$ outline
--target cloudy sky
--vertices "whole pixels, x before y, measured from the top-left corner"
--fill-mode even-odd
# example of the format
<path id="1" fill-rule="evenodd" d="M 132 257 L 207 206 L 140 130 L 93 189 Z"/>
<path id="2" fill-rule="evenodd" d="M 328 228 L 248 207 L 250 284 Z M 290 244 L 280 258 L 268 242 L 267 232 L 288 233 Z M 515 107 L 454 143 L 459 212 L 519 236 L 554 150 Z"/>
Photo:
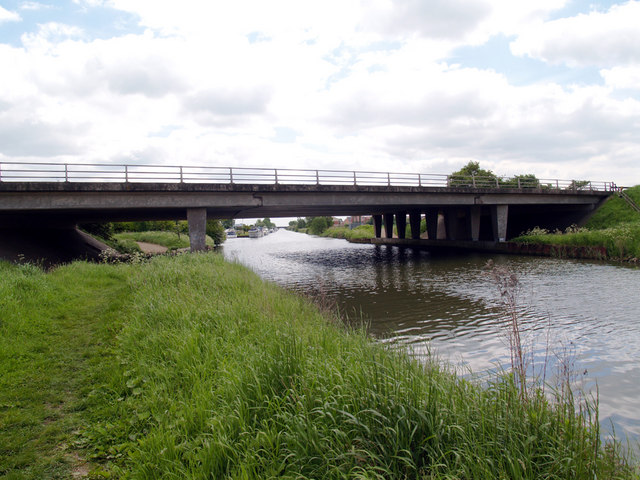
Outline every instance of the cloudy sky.
<path id="1" fill-rule="evenodd" d="M 74 0 L 40 1 L 0 0 L 0 161 L 145 163 L 180 165 L 257 166 L 436 173 L 450 173 L 472 160 L 502 176 L 533 172 L 540 178 L 604 180 L 624 185 L 640 184 L 640 1 L 528 0 L 226 0 Z"/>

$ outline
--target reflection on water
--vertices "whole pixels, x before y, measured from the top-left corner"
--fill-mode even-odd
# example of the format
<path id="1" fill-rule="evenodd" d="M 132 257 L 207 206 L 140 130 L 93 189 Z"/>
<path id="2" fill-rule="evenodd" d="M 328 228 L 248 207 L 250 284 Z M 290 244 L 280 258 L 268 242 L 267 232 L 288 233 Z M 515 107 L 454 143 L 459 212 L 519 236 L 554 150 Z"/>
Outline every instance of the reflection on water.
<path id="1" fill-rule="evenodd" d="M 533 346 L 535 364 L 542 365 L 551 344 L 550 362 L 554 363 L 558 353 L 573 360 L 573 369 L 582 375 L 585 388 L 593 388 L 597 382 L 600 398 L 600 417 L 606 430 L 613 423 L 618 434 L 624 432 L 636 440 L 640 439 L 640 301 L 640 271 L 634 268 L 588 262 L 531 257 L 475 255 L 432 257 L 428 253 L 389 247 L 354 244 L 341 240 L 313 237 L 284 230 L 260 239 L 228 239 L 223 249 L 226 257 L 247 265 L 264 278 L 290 289 L 334 302 L 352 322 L 367 322 L 370 333 L 383 341 L 407 348 L 415 355 L 426 354 L 429 349 L 456 365 L 471 369 L 475 373 L 493 369 L 499 364 L 507 365 L 509 357 L 500 323 L 499 294 L 483 268 L 490 257 L 518 275 L 521 285 L 520 313 L 528 340 Z"/>

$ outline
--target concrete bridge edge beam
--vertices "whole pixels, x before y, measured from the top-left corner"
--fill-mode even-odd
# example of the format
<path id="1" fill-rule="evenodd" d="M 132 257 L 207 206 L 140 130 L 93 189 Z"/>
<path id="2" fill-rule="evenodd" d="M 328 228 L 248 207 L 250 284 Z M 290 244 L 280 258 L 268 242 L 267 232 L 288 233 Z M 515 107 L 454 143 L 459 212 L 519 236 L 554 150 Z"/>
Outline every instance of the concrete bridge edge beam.
<path id="1" fill-rule="evenodd" d="M 401 239 L 405 239 L 406 237 L 407 212 L 403 211 L 396 213 L 396 222 L 398 238 Z"/>
<path id="2" fill-rule="evenodd" d="M 378 214 L 375 214 L 372 216 L 373 218 L 375 237 L 377 238 L 381 238 L 382 236 L 382 215 Z"/>
<path id="3" fill-rule="evenodd" d="M 508 205 L 496 205 L 491 208 L 492 216 L 492 221 L 494 241 L 499 242 L 506 242 L 508 219 Z"/>
<path id="4" fill-rule="evenodd" d="M 191 208 L 187 210 L 187 216 L 190 244 L 190 251 L 193 252 L 204 251 L 206 248 L 206 226 L 207 214 L 205 208 Z"/>

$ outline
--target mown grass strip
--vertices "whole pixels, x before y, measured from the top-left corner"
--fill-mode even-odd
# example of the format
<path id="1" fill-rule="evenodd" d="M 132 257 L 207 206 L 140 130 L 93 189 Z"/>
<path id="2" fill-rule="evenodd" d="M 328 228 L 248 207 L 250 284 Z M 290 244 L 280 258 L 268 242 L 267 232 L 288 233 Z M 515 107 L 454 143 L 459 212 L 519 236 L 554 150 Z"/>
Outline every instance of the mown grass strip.
<path id="1" fill-rule="evenodd" d="M 102 266 L 79 263 L 46 274 L 35 266 L 14 266 L 0 262 L 0 409 L 0 475 L 4 478 L 69 478 L 72 472 L 81 472 L 88 469 L 74 446 L 77 431 L 85 426 L 82 414 L 84 393 L 98 381 L 102 368 L 111 368 L 110 352 L 114 342 L 114 333 L 120 329 L 126 302 L 131 299 L 123 269 L 119 267 L 106 269 Z"/>
<path id="2" fill-rule="evenodd" d="M 77 312 L 64 307 L 67 316 L 76 318 L 69 331 L 83 331 L 89 313 L 101 343 L 90 341 L 76 346 L 79 356 L 68 359 L 87 381 L 67 386 L 77 401 L 64 434 L 41 451 L 55 451 L 53 445 L 74 442 L 79 457 L 91 460 L 94 476 L 120 478 L 595 478 L 634 478 L 618 451 L 600 449 L 597 425 L 574 413 L 576 405 L 567 396 L 557 405 L 538 394 L 523 402 L 510 376 L 499 378 L 483 389 L 433 363 L 422 364 L 370 341 L 361 331 L 348 331 L 308 302 L 262 281 L 246 268 L 226 263 L 218 254 L 155 257 L 151 262 L 132 265 L 70 265 L 51 274 L 31 273 L 39 282 L 31 297 L 40 304 L 38 318 L 53 320 L 53 325 L 28 327 L 44 337 L 54 333 L 62 298 L 77 304 Z M 2 305 L 18 313 L 2 322 L 7 346 L 23 335 L 17 325 L 34 323 L 22 308 L 20 284 L 29 276 L 19 267 L 4 268 L 9 281 Z M 15 465 L 16 452 L 3 452 L 3 472 L 18 478 L 36 478 L 24 463 Z M 41 363 L 67 352 L 66 345 L 50 341 L 51 351 L 36 352 Z M 43 398 L 29 399 L 34 425 L 42 422 Z M 16 376 L 2 384 L 3 399 L 22 381 Z M 22 430 L 23 439 L 38 438 L 38 428 Z M 80 298 L 101 292 L 103 300 L 89 299 L 84 310 Z M 4 400 L 5 413 L 26 408 Z M 56 478 L 55 474 L 41 468 L 39 478 Z M 65 460 L 57 457 L 53 461 L 63 472 Z M 25 359 L 23 371 L 37 360 Z M 51 388 L 65 391 L 65 384 Z"/>
<path id="3" fill-rule="evenodd" d="M 178 234 L 174 232 L 164 231 L 145 231 L 143 232 L 123 232 L 114 234 L 113 237 L 119 242 L 130 243 L 131 241 L 140 242 L 145 242 L 164 246 L 171 250 L 183 248 L 188 248 L 190 245 L 189 236 L 185 234 Z M 208 235 L 206 238 L 206 244 L 209 246 L 214 246 L 214 242 Z"/>

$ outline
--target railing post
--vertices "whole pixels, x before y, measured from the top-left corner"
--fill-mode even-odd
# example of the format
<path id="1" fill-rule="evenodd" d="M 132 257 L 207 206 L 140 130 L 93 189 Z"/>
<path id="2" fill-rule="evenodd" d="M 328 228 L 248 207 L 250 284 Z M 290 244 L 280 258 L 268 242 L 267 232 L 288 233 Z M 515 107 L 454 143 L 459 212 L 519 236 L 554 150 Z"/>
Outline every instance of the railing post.
<path id="1" fill-rule="evenodd" d="M 124 165 L 125 169 L 125 183 L 128 183 L 128 165 Z"/>
<path id="2" fill-rule="evenodd" d="M 314 171 L 316 172 L 316 185 L 320 185 L 319 176 L 319 172 L 318 170 Z"/>
<path id="3" fill-rule="evenodd" d="M 0 182 L 2 182 L 2 163 L 0 163 Z"/>
<path id="4" fill-rule="evenodd" d="M 180 177 L 180 183 L 184 183 L 183 176 L 183 167 L 181 166 L 179 167 Z"/>
<path id="5" fill-rule="evenodd" d="M 230 184 L 231 184 L 235 183 L 233 181 L 233 171 L 231 166 L 229 169 L 229 174 Z"/>
<path id="6" fill-rule="evenodd" d="M 475 176 L 476 175 L 472 174 L 472 184 L 475 189 L 476 187 L 476 185 Z"/>
<path id="7" fill-rule="evenodd" d="M 274 169 L 275 183 L 277 186 L 278 182 L 278 174 L 277 169 Z"/>
<path id="8" fill-rule="evenodd" d="M 353 178 L 354 186 L 357 186 L 357 176 L 356 171 L 353 171 Z"/>
<path id="9" fill-rule="evenodd" d="M 521 187 L 521 179 L 519 178 L 517 180 L 517 184 L 519 190 Z"/>
<path id="10" fill-rule="evenodd" d="M 418 175 L 419 181 L 419 187 L 422 187 L 421 176 L 420 172 Z"/>
<path id="11" fill-rule="evenodd" d="M 559 190 L 559 181 L 560 180 L 556 179 L 556 189 Z"/>
<path id="12" fill-rule="evenodd" d="M 66 182 L 70 181 L 68 179 L 68 164 L 65 163 L 64 165 L 65 169 L 65 182 Z"/>
<path id="13" fill-rule="evenodd" d="M 388 181 L 388 186 L 391 186 L 390 173 L 390 172 L 387 173 Z"/>
<path id="14" fill-rule="evenodd" d="M 496 177 L 496 188 L 500 189 L 498 188 L 500 188 L 499 185 L 499 179 L 500 178 Z"/>

